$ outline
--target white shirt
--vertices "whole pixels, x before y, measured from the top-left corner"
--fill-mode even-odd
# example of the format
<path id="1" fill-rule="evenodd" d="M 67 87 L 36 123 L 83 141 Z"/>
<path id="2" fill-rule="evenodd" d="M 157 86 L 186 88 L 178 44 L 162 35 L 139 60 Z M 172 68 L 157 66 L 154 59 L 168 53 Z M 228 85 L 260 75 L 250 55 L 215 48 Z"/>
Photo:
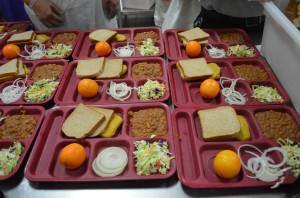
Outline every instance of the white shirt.
<path id="1" fill-rule="evenodd" d="M 228 15 L 234 17 L 254 17 L 263 15 L 263 6 L 258 2 L 251 1 L 245 0 L 201 0 L 201 4 L 205 9 L 210 10 L 214 10 L 221 14 Z"/>
<path id="2" fill-rule="evenodd" d="M 54 3 L 63 11 L 63 19 L 64 21 L 62 25 L 57 27 L 50 27 L 54 30 L 73 29 L 79 29 L 84 30 L 102 28 L 117 28 L 117 22 L 116 17 L 110 20 L 106 18 L 103 11 L 102 4 L 102 0 L 50 0 Z M 28 6 L 24 4 L 25 6 L 25 10 L 37 30 L 48 30 L 49 28 L 44 25 L 37 17 L 33 11 Z"/>

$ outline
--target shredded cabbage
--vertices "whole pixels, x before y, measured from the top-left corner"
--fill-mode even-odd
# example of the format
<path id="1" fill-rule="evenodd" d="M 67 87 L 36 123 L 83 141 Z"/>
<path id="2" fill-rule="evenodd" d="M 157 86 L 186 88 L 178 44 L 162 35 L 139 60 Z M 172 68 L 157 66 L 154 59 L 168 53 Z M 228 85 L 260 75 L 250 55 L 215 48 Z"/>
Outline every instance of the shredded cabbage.
<path id="1" fill-rule="evenodd" d="M 163 83 L 159 83 L 157 80 L 153 81 L 149 79 L 148 79 L 146 83 L 145 84 L 138 87 L 138 91 L 137 93 L 139 97 L 140 100 L 154 100 L 159 98 L 160 97 L 164 96 L 166 89 L 164 84 Z"/>
<path id="2" fill-rule="evenodd" d="M 277 88 L 274 88 L 266 86 L 252 85 L 253 94 L 252 98 L 253 97 L 257 99 L 261 102 L 281 102 L 281 104 L 284 100 L 283 99 L 279 94 L 276 89 Z"/>
<path id="3" fill-rule="evenodd" d="M 59 84 L 59 82 L 48 79 L 42 79 L 44 80 L 40 80 L 31 85 L 30 86 L 26 92 L 24 94 L 24 99 L 28 102 L 41 102 L 46 100 L 51 96 L 53 92 Z"/>
<path id="4" fill-rule="evenodd" d="M 291 140 L 287 139 L 285 140 L 281 138 L 280 138 L 276 140 L 281 146 L 281 147 L 287 154 L 287 166 L 288 164 L 291 168 L 291 171 L 294 176 L 297 177 L 300 175 L 300 144 L 295 143 Z"/>
<path id="5" fill-rule="evenodd" d="M 68 53 L 72 50 L 72 46 L 71 45 L 61 44 L 57 44 L 53 45 L 49 48 L 46 51 L 45 57 L 46 56 L 48 58 L 62 58 L 68 55 Z"/>
<path id="6" fill-rule="evenodd" d="M 13 146 L 9 147 L 8 149 L 4 149 L 0 150 L 0 176 L 4 176 L 8 174 L 13 171 L 13 170 L 16 166 L 19 159 L 21 155 L 24 150 L 24 148 L 21 143 L 17 141 L 18 142 L 14 142 Z"/>
<path id="7" fill-rule="evenodd" d="M 159 54 L 160 51 L 159 48 L 160 47 L 154 46 L 153 42 L 151 38 L 147 38 L 147 40 L 142 42 L 142 44 L 138 49 L 138 51 L 141 55 L 146 56 L 151 55 L 155 55 Z"/>
<path id="8" fill-rule="evenodd" d="M 149 175 L 152 173 L 156 173 L 158 172 L 165 175 L 170 168 L 170 163 L 173 158 L 175 158 L 169 151 L 168 147 L 168 143 L 165 141 L 160 140 L 157 142 L 150 143 L 144 140 L 139 140 L 141 141 L 136 141 L 135 140 L 134 145 L 136 149 L 133 153 L 136 160 L 136 164 L 135 165 L 137 174 L 140 175 Z"/>
<path id="9" fill-rule="evenodd" d="M 255 56 L 254 49 L 251 47 L 249 47 L 245 45 L 236 45 L 228 47 L 227 54 L 227 56 L 246 57 L 253 57 Z"/>

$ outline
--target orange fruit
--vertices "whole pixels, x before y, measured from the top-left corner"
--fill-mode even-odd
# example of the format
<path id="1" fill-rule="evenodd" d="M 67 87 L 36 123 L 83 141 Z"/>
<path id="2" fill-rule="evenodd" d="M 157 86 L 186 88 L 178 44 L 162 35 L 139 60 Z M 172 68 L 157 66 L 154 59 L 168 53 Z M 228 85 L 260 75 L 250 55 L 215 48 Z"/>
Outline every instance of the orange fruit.
<path id="1" fill-rule="evenodd" d="M 110 45 L 108 45 L 110 44 L 104 41 L 99 41 L 101 42 L 96 43 L 95 48 L 95 50 L 98 56 L 103 57 L 108 56 L 111 52 L 112 50 Z"/>
<path id="2" fill-rule="evenodd" d="M 196 57 L 200 55 L 201 51 L 201 45 L 196 41 L 190 41 L 186 46 L 186 54 L 191 57 Z"/>
<path id="3" fill-rule="evenodd" d="M 19 57 L 20 50 L 19 46 L 12 44 L 7 44 L 7 46 L 6 44 L 2 50 L 3 54 L 6 59 L 11 59 Z"/>
<path id="4" fill-rule="evenodd" d="M 81 145 L 77 143 L 73 143 L 69 144 L 63 148 L 59 156 L 59 160 L 60 162 L 65 168 L 70 169 L 75 169 L 81 166 L 84 162 L 86 158 L 86 153 L 85 148 Z"/>
<path id="5" fill-rule="evenodd" d="M 93 97 L 98 94 L 99 87 L 96 81 L 95 81 L 91 79 L 82 79 L 78 84 L 78 91 L 80 95 L 87 98 Z"/>
<path id="6" fill-rule="evenodd" d="M 217 96 L 220 90 L 220 86 L 218 82 L 216 80 L 212 79 L 207 79 L 203 81 L 200 85 L 200 93 L 202 97 L 206 98 L 211 99 Z"/>
<path id="7" fill-rule="evenodd" d="M 240 159 L 236 152 L 235 152 L 231 150 L 221 150 L 216 156 L 214 160 L 214 169 L 217 175 L 224 178 L 232 178 L 239 174 L 241 168 L 241 164 Z"/>

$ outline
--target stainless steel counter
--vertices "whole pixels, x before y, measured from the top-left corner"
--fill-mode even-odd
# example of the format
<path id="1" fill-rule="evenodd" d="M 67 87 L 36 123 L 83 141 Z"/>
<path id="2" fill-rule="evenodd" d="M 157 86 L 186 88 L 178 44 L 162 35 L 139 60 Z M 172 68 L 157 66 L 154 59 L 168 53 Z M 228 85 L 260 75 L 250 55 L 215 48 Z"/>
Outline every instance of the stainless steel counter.
<path id="1" fill-rule="evenodd" d="M 273 190 L 268 187 L 253 188 L 225 189 L 193 189 L 183 186 L 176 175 L 166 180 L 144 181 L 111 182 L 102 182 L 86 183 L 82 182 L 78 183 L 31 183 L 24 177 L 22 173 L 19 173 L 9 180 L 4 182 L 0 182 L 0 188 L 6 198 L 28 198 L 26 197 L 34 198 L 59 198 L 64 197 L 81 198 L 86 197 L 90 198 L 95 197 L 107 197 L 111 198 L 118 197 L 131 197 L 129 198 L 138 197 L 147 198 L 160 197 L 167 198 L 169 197 L 174 198 L 197 197 L 220 197 L 233 198 L 231 197 L 244 198 L 262 198 L 260 197 L 269 198 L 300 198 L 300 179 L 292 185 L 286 185 Z"/>

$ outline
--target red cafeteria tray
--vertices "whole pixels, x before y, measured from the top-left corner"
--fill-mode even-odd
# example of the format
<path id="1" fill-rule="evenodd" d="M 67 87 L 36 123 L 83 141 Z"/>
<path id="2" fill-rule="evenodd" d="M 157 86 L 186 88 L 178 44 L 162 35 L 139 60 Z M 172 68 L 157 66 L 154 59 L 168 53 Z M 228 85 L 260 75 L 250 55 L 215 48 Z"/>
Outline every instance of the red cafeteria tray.
<path id="1" fill-rule="evenodd" d="M 185 51 L 185 47 L 180 39 L 179 40 L 178 33 L 188 30 L 186 29 L 172 29 L 170 30 L 166 30 L 164 33 L 164 39 L 166 51 L 166 56 L 167 54 L 168 59 L 173 60 L 187 59 L 190 58 L 186 53 Z M 210 35 L 208 42 L 210 44 L 214 47 L 216 47 L 219 49 L 224 49 L 226 53 L 229 46 L 235 45 L 235 43 L 226 43 L 221 41 L 218 35 L 219 33 L 232 32 L 236 32 L 242 34 L 244 38 L 245 42 L 244 44 L 250 47 L 254 48 L 255 55 L 254 58 L 260 57 L 260 53 L 257 49 L 254 44 L 250 39 L 246 32 L 244 30 L 235 28 L 232 28 L 228 29 L 202 29 Z M 199 57 L 210 58 L 211 58 L 207 51 L 203 46 L 200 54 Z M 240 57 L 223 57 L 226 58 L 234 58 L 236 59 Z"/>
<path id="2" fill-rule="evenodd" d="M 116 41 L 111 42 L 112 51 L 110 55 L 106 56 L 110 58 L 114 58 L 118 57 L 114 55 L 113 50 L 114 49 L 120 47 L 126 46 L 127 44 L 128 43 L 135 46 L 134 36 L 138 33 L 152 31 L 156 32 L 159 36 L 159 40 L 154 43 L 155 46 L 159 47 L 160 51 L 161 52 L 157 55 L 154 56 L 161 56 L 165 53 L 163 37 L 161 31 L 161 29 L 157 27 L 141 27 L 137 28 L 129 28 L 109 29 L 112 30 L 117 31 L 117 33 L 122 34 L 126 36 L 127 40 L 123 42 L 114 42 Z M 98 56 L 95 51 L 94 49 L 95 45 L 91 40 L 88 35 L 95 30 L 89 30 L 87 31 L 82 32 L 78 45 L 76 47 L 72 56 L 75 59 L 80 59 L 97 58 Z M 132 58 L 137 57 L 141 58 L 142 57 L 154 57 L 152 56 L 143 56 L 138 53 L 139 52 L 135 50 L 135 51 L 134 55 L 130 57 Z"/>
<path id="3" fill-rule="evenodd" d="M 250 178 L 245 175 L 253 175 L 243 168 L 236 177 L 229 179 L 224 179 L 216 175 L 213 166 L 213 160 L 217 153 L 222 150 L 227 149 L 237 152 L 239 146 L 243 144 L 250 144 L 255 146 L 262 150 L 279 145 L 276 142 L 268 139 L 263 136 L 255 119 L 254 114 L 257 112 L 271 110 L 286 112 L 293 117 L 299 127 L 300 125 L 300 119 L 297 113 L 291 108 L 281 105 L 269 105 L 271 106 L 259 107 L 249 107 L 245 108 L 241 107 L 234 107 L 238 115 L 244 116 L 247 120 L 250 126 L 251 140 L 247 141 L 228 141 L 206 142 L 203 139 L 201 129 L 201 125 L 197 113 L 198 110 L 207 109 L 205 108 L 177 108 L 172 113 L 172 122 L 173 126 L 175 150 L 176 154 L 177 172 L 179 178 L 182 183 L 188 187 L 193 188 L 230 188 L 245 187 L 272 186 L 277 182 L 265 182 Z M 296 181 L 296 179 L 289 171 L 284 174 L 285 178 L 284 184 L 290 184 Z M 273 153 L 273 158 L 277 163 L 281 161 L 282 158 L 280 154 L 276 155 Z M 244 154 L 242 158 L 244 163 L 253 155 Z"/>
<path id="4" fill-rule="evenodd" d="M 61 65 L 64 67 L 57 81 L 61 81 L 64 73 L 67 67 L 68 62 L 67 61 L 62 59 L 60 60 L 55 59 L 57 60 L 52 59 L 54 60 L 45 60 L 27 61 L 23 61 L 23 62 L 30 71 L 30 72 L 28 75 L 28 79 L 26 83 L 27 87 L 30 88 L 28 87 L 36 81 L 32 80 L 31 81 L 31 76 L 32 76 L 35 69 L 35 68 L 48 64 L 56 64 Z M 25 100 L 23 94 L 20 98 L 20 99 L 13 103 L 10 104 L 13 105 L 42 105 L 46 104 L 52 100 L 53 99 L 57 89 L 51 94 L 53 95 L 46 100 L 41 102 L 28 102 Z M 5 87 L 12 85 L 14 81 L 7 81 L 0 84 L 0 93 L 2 92 Z M 8 105 L 4 103 L 3 103 L 1 99 L 0 100 L 0 106 L 3 105 Z M 0 65 L 1 65 L 5 63 L 4 61 L 0 61 Z M 23 78 L 24 83 L 25 82 L 25 78 Z M 61 83 L 58 86 L 59 88 Z"/>
<path id="5" fill-rule="evenodd" d="M 75 48 L 79 39 L 80 35 L 80 31 L 78 30 L 56 30 L 54 31 L 35 31 L 36 34 L 44 34 L 50 37 L 49 41 L 44 44 L 46 48 L 46 49 L 51 47 L 52 43 L 52 41 L 57 35 L 65 33 L 73 33 L 77 34 L 77 36 L 73 44 L 72 45 L 72 49 L 65 57 L 59 58 L 48 58 L 44 57 L 37 60 L 42 60 L 63 59 L 71 58 L 71 55 Z M 7 43 L 7 41 L 11 36 L 13 34 L 9 34 L 11 35 L 7 36 L 2 40 L 0 48 L 2 49 Z M 20 54 L 23 55 L 27 56 L 29 54 L 25 51 L 24 47 L 26 46 L 22 45 L 19 45 L 20 49 L 21 49 Z M 0 52 L 0 60 L 7 60 L 4 56 L 2 50 Z M 29 45 L 25 48 L 27 48 L 27 50 L 31 52 L 31 50 L 34 45 Z M 22 57 L 18 57 L 21 58 L 19 59 L 26 60 L 26 59 Z"/>
<path id="6" fill-rule="evenodd" d="M 0 149 L 7 148 L 8 148 L 13 145 L 14 141 L 18 141 L 21 143 L 24 148 L 24 150 L 16 166 L 13 170 L 12 172 L 7 175 L 3 176 L 0 176 L 0 181 L 6 180 L 10 178 L 16 174 L 19 170 L 27 155 L 30 151 L 31 145 L 33 144 L 35 137 L 37 134 L 45 113 L 45 109 L 43 107 L 39 106 L 23 106 L 22 109 L 24 109 L 26 115 L 31 115 L 35 117 L 37 121 L 37 123 L 33 132 L 31 136 L 25 139 L 20 140 L 10 139 L 0 139 Z M 2 117 L 4 117 L 8 115 L 13 116 L 11 115 L 16 115 L 21 114 L 19 106 L 0 106 L 0 112 L 2 113 Z M 0 125 L 1 125 L 6 121 L 0 121 Z"/>
<path id="7" fill-rule="evenodd" d="M 32 25 L 30 21 L 18 21 L 14 22 L 0 22 L 0 26 L 5 26 L 4 30 L 0 33 L 7 32 L 20 32 L 28 30 L 28 28 Z M 17 27 L 18 31 L 14 31 L 11 29 L 16 29 L 16 25 L 17 26 L 19 26 L 18 29 Z M 21 25 L 23 26 L 20 27 L 20 25 Z"/>
<path id="8" fill-rule="evenodd" d="M 175 159 L 172 159 L 169 171 L 165 175 L 159 174 L 152 174 L 148 176 L 140 176 L 136 174 L 135 165 L 135 161 L 133 153 L 135 149 L 133 142 L 138 140 L 155 141 L 162 140 L 167 141 L 169 147 L 169 151 L 174 154 L 173 136 L 171 122 L 171 113 L 169 107 L 162 103 L 158 103 L 154 104 L 150 104 L 107 106 L 94 106 L 99 107 L 112 109 L 123 118 L 123 123 L 119 128 L 115 136 L 111 138 L 86 138 L 80 140 L 66 137 L 62 132 L 61 129 L 63 122 L 75 107 L 56 107 L 48 112 L 46 116 L 38 137 L 29 159 L 25 172 L 25 176 L 28 180 L 36 182 L 80 182 L 87 181 L 91 182 L 102 181 L 113 181 L 136 180 L 147 180 L 164 179 L 168 178 L 174 174 L 176 170 Z M 136 111 L 150 108 L 162 108 L 165 110 L 167 118 L 167 134 L 163 136 L 157 136 L 151 139 L 149 138 L 136 138 L 131 136 L 131 130 L 128 112 L 131 111 Z M 92 163 L 93 161 L 100 151 L 111 146 L 115 146 L 123 148 L 128 153 L 128 163 L 124 171 L 120 175 L 113 177 L 101 177 L 96 175 L 92 168 Z M 74 170 L 67 170 L 59 163 L 59 154 L 62 148 L 68 144 L 76 142 L 84 146 L 87 153 L 87 158 L 82 166 Z"/>
<path id="9" fill-rule="evenodd" d="M 233 68 L 234 66 L 244 64 L 250 64 L 258 66 L 266 71 L 269 77 L 269 79 L 265 81 L 239 80 L 234 88 L 242 94 L 246 94 L 247 99 L 248 99 L 245 105 L 256 105 L 285 104 L 290 101 L 289 97 L 282 86 L 275 76 L 270 68 L 265 62 L 260 59 L 221 59 L 207 59 L 207 63 L 216 63 L 221 69 L 221 77 L 227 77 L 233 79 L 239 78 L 238 77 Z M 179 107 L 180 106 L 217 105 L 226 105 L 228 104 L 225 100 L 224 96 L 220 92 L 217 97 L 211 99 L 207 99 L 203 98 L 200 94 L 200 85 L 202 81 L 183 81 L 176 67 L 177 61 L 171 61 L 168 65 L 169 81 L 170 85 L 171 97 L 174 104 Z M 269 86 L 277 89 L 278 93 L 281 95 L 284 100 L 282 103 L 278 102 L 274 102 L 264 103 L 252 97 L 253 93 L 252 89 L 252 85 L 260 85 Z M 225 83 L 226 88 L 230 86 Z"/>
<path id="10" fill-rule="evenodd" d="M 80 95 L 77 90 L 77 86 L 80 80 L 76 75 L 76 69 L 78 61 L 76 60 L 69 63 L 68 68 L 54 99 L 55 103 L 59 105 L 67 105 L 78 104 L 82 102 L 86 104 L 114 104 L 139 103 L 160 102 L 165 101 L 170 97 L 168 78 L 165 64 L 165 60 L 159 57 L 149 57 L 144 59 L 134 58 L 123 58 L 123 63 L 128 67 L 127 74 L 124 75 L 117 79 L 96 80 L 96 81 L 100 87 L 98 93 L 95 97 L 89 98 L 85 98 Z M 161 78 L 151 78 L 151 80 L 156 80 L 165 85 L 166 91 L 164 96 L 155 100 L 140 100 L 137 94 L 137 90 L 132 90 L 132 94 L 127 100 L 123 101 L 116 100 L 106 93 L 110 86 L 111 81 L 116 83 L 120 83 L 125 82 L 128 86 L 133 87 L 137 87 L 144 84 L 148 80 L 145 78 L 133 78 L 131 72 L 132 74 L 132 66 L 136 64 L 142 62 L 155 63 L 159 63 L 162 68 L 163 74 Z"/>

